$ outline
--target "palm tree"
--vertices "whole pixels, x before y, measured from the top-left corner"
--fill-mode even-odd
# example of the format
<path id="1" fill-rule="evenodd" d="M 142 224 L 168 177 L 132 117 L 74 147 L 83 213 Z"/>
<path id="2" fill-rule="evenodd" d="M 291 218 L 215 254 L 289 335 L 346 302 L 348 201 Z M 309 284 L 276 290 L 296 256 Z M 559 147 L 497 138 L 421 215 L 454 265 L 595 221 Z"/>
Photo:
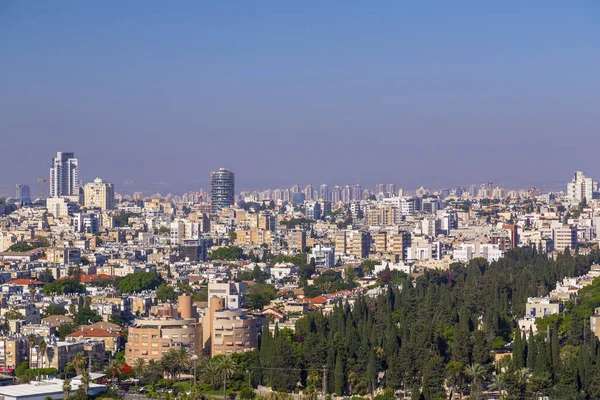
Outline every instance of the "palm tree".
<path id="1" fill-rule="evenodd" d="M 31 369 L 32 355 L 32 349 L 36 346 L 37 342 L 37 336 L 33 333 L 28 336 L 28 341 L 30 352 L 29 363 Z"/>
<path id="2" fill-rule="evenodd" d="M 82 375 L 81 382 L 83 386 L 86 396 L 88 395 L 90 382 L 91 382 L 91 377 L 89 371 L 85 370 L 84 371 Z"/>
<path id="3" fill-rule="evenodd" d="M 185 371 L 189 371 L 192 366 L 192 362 L 190 353 L 184 348 L 182 347 L 177 350 L 175 350 L 173 356 L 177 366 L 177 372 L 180 378 L 181 373 Z"/>
<path id="4" fill-rule="evenodd" d="M 32 303 L 34 302 L 34 298 L 36 293 L 36 291 L 35 287 L 30 287 L 29 290 L 30 298 L 30 302 Z"/>
<path id="5" fill-rule="evenodd" d="M 42 358 L 42 367 L 44 367 L 45 356 L 47 349 L 47 344 L 43 338 L 39 343 L 38 345 L 39 349 L 39 353 L 41 354 Z M 38 381 L 39 379 L 40 371 L 40 367 L 38 364 Z"/>
<path id="6" fill-rule="evenodd" d="M 146 363 L 144 359 L 140 358 L 139 358 L 134 362 L 133 369 L 132 367 L 135 377 L 141 381 L 145 371 L 146 367 Z"/>
<path id="7" fill-rule="evenodd" d="M 115 382 L 116 384 L 116 379 L 120 372 L 120 371 L 119 367 L 115 364 L 111 364 L 108 369 L 108 373 L 114 386 Z"/>
<path id="8" fill-rule="evenodd" d="M 163 373 L 170 377 L 174 380 L 177 369 L 177 363 L 174 356 L 174 350 L 170 350 L 169 352 L 165 353 L 162 357 L 160 362 L 163 370 Z"/>
<path id="9" fill-rule="evenodd" d="M 471 377 L 473 381 L 471 391 L 471 396 L 475 398 L 475 399 L 479 398 L 479 393 L 481 388 L 480 385 L 480 381 L 483 381 L 486 373 L 486 369 L 479 363 L 475 363 L 470 365 L 465 368 L 465 374 Z"/>
<path id="10" fill-rule="evenodd" d="M 86 358 L 83 353 L 79 353 L 73 358 L 72 362 L 75 369 L 77 373 L 77 375 L 82 375 L 82 374 L 85 369 L 86 362 Z"/>
<path id="11" fill-rule="evenodd" d="M 62 388 L 63 392 L 63 399 L 66 400 L 68 399 L 70 391 L 71 391 L 71 386 L 70 381 L 69 381 L 65 379 L 63 382 Z"/>
<path id="12" fill-rule="evenodd" d="M 200 375 L 203 382 L 212 386 L 213 390 L 216 388 L 220 380 L 220 374 L 219 367 L 218 363 L 216 359 L 211 359 L 207 358 L 202 361 L 200 368 Z"/>
<path id="13" fill-rule="evenodd" d="M 219 374 L 223 380 L 223 386 L 224 398 L 228 397 L 227 396 L 226 391 L 227 384 L 227 380 L 236 372 L 237 365 L 233 359 L 229 356 L 225 356 L 218 360 L 218 368 Z"/>
<path id="14" fill-rule="evenodd" d="M 489 386 L 489 388 L 493 390 L 497 390 L 499 393 L 501 398 L 503 398 L 504 386 L 505 386 L 506 378 L 505 374 L 501 373 L 500 374 L 496 374 L 492 376 L 491 382 Z"/>

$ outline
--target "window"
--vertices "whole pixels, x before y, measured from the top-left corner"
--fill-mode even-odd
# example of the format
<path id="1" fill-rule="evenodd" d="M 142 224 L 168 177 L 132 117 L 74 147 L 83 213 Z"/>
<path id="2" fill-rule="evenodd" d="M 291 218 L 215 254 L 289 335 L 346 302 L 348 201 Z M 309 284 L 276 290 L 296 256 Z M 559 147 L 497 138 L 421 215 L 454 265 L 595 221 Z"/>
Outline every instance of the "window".
<path id="1" fill-rule="evenodd" d="M 157 339 L 158 337 L 158 335 L 157 334 L 153 334 L 152 337 L 152 339 Z"/>

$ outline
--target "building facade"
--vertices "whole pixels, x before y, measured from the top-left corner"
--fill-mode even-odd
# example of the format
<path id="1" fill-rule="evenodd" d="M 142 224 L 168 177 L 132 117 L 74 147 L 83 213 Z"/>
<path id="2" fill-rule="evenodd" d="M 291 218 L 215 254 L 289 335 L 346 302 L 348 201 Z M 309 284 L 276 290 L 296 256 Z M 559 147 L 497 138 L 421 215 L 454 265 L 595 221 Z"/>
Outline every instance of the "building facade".
<path id="1" fill-rule="evenodd" d="M 210 185 L 211 191 L 211 206 L 213 214 L 224 208 L 229 207 L 234 204 L 235 188 L 235 174 L 231 171 L 222 168 L 217 171 L 211 173 Z"/>
<path id="2" fill-rule="evenodd" d="M 114 186 L 112 183 L 108 183 L 97 177 L 94 182 L 88 183 L 84 186 L 84 206 L 90 208 L 97 208 L 103 210 L 112 210 L 114 207 Z"/>
<path id="3" fill-rule="evenodd" d="M 80 186 L 79 175 L 79 169 L 78 160 L 72 152 L 57 152 L 57 156 L 53 158 L 50 170 L 49 191 L 50 197 L 65 196 L 71 196 L 78 195 Z"/>

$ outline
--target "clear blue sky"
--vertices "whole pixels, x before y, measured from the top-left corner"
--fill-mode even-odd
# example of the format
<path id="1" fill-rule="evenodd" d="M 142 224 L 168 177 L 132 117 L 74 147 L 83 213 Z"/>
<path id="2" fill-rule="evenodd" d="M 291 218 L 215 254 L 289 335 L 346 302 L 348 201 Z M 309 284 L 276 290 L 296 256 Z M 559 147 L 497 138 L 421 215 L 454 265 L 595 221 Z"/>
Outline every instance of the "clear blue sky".
<path id="1" fill-rule="evenodd" d="M 415 1 L 141 1 L 36 1 L 0 0 L 0 144 L 2 159 L 1 187 L 21 182 L 33 184 L 37 177 L 46 175 L 53 152 L 74 151 L 79 157 L 84 181 L 99 176 L 120 185 L 122 181 L 169 182 L 180 188 L 207 188 L 208 172 L 222 166 L 236 170 L 239 188 L 313 183 L 396 182 L 400 187 L 447 186 L 496 180 L 501 186 L 538 185 L 566 181 L 577 168 L 600 180 L 600 78 L 600 2 L 591 0 Z"/>

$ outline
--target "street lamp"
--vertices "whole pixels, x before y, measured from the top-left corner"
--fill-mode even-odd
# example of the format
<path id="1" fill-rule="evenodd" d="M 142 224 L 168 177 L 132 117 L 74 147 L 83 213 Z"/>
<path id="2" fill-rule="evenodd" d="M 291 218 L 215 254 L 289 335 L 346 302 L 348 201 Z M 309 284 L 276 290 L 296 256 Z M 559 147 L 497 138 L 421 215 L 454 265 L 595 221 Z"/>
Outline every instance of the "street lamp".
<path id="1" fill-rule="evenodd" d="M 200 358 L 196 355 L 194 353 L 191 357 L 191 359 L 193 362 L 194 369 L 193 371 L 193 375 L 194 388 L 196 385 L 196 381 L 197 377 L 196 372 L 197 364 L 197 360 Z"/>

